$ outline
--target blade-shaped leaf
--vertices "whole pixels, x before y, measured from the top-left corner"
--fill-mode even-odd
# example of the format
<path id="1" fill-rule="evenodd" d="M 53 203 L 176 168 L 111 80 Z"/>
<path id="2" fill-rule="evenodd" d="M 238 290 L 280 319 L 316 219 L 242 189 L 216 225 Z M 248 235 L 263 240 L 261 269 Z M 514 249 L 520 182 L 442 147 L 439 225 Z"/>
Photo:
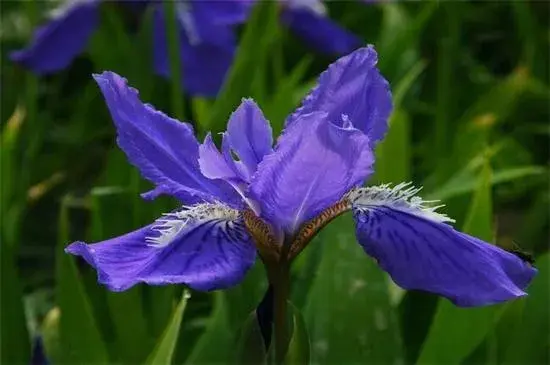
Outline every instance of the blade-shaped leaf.
<path id="1" fill-rule="evenodd" d="M 214 294 L 214 308 L 204 332 L 196 344 L 193 350 L 186 361 L 186 364 L 191 365 L 227 363 L 231 360 L 233 354 L 231 352 L 233 342 L 233 334 L 230 329 L 228 317 L 228 310 L 225 297 L 223 292 L 219 291 Z M 212 350 L 215 347 L 215 351 Z"/>
<path id="2" fill-rule="evenodd" d="M 108 357 L 107 348 L 93 314 L 92 308 L 76 265 L 74 257 L 64 252 L 65 245 L 70 242 L 69 231 L 69 219 L 70 197 L 65 197 L 62 202 L 59 220 L 59 239 L 56 259 L 57 271 L 56 275 L 57 289 L 57 300 L 61 311 L 60 326 L 60 336 L 61 346 L 64 350 L 62 354 L 62 363 L 70 364 L 79 363 L 108 363 Z"/>
<path id="3" fill-rule="evenodd" d="M 251 269 L 241 284 L 231 289 L 221 292 L 214 293 L 214 308 L 204 332 L 198 341 L 186 362 L 188 364 L 199 364 L 226 363 L 235 358 L 234 346 L 238 339 L 238 330 L 248 317 L 250 312 L 256 309 L 267 287 L 264 270 L 261 263 L 257 262 L 255 266 Z M 216 351 L 211 351 L 212 347 L 216 347 Z"/>
<path id="4" fill-rule="evenodd" d="M 547 364 L 550 359 L 549 353 L 550 337 L 548 330 L 550 326 L 550 316 L 548 310 L 550 306 L 550 254 L 547 253 L 537 259 L 536 267 L 540 270 L 528 290 L 528 296 L 526 300 L 520 326 L 513 333 L 509 348 L 507 350 L 503 363 L 507 365 L 518 364 Z"/>
<path id="5" fill-rule="evenodd" d="M 126 291 L 114 293 L 110 292 L 106 293 L 109 312 L 115 336 L 115 344 L 117 360 L 123 362 L 136 363 L 144 360 L 151 350 L 153 343 L 153 336 L 150 336 L 147 326 L 147 322 L 142 301 L 143 295 L 142 286 L 137 286 Z M 94 188 L 90 196 L 91 206 L 91 240 L 95 242 L 119 235 L 129 231 L 132 225 L 130 216 L 124 213 L 131 209 L 129 195 L 116 189 L 111 189 L 110 194 L 108 189 Z"/>
<path id="6" fill-rule="evenodd" d="M 208 123 L 201 126 L 200 131 L 210 130 L 214 132 L 219 132 L 225 129 L 226 122 L 230 114 L 237 106 L 243 97 L 257 97 L 262 95 L 254 95 L 253 90 L 259 75 L 267 70 L 269 65 L 268 58 L 273 41 L 277 38 L 277 26 L 278 18 L 276 2 L 266 1 L 261 1 L 256 3 L 250 17 L 247 22 L 246 29 L 239 45 L 236 57 L 223 86 L 213 106 Z M 259 91 L 263 94 L 263 90 Z"/>
<path id="7" fill-rule="evenodd" d="M 317 274 L 312 283 L 304 313 L 310 336 L 312 362 L 319 364 L 352 363 L 393 363 L 402 361 L 402 356 L 395 310 L 390 305 L 386 276 L 379 268 L 362 250 L 356 241 L 352 221 L 348 215 L 337 219 L 325 228 L 320 234 L 321 247 L 309 247 L 308 249 L 323 250 L 321 260 L 317 269 Z"/>
<path id="8" fill-rule="evenodd" d="M 298 308 L 289 302 L 288 305 L 289 315 L 292 319 L 292 335 L 284 362 L 285 365 L 307 365 L 310 361 L 310 343 L 305 321 L 301 313 Z"/>
<path id="9" fill-rule="evenodd" d="M 376 149 L 376 168 L 373 180 L 383 183 L 392 182 L 402 182 L 410 180 L 411 170 L 411 160 L 410 123 L 408 115 L 402 109 L 396 109 L 392 114 L 389 125 L 390 127 L 386 137 Z"/>
<path id="10" fill-rule="evenodd" d="M 476 308 L 458 308 L 446 300 L 440 299 L 431 327 L 423 346 L 417 362 L 421 364 L 458 364 L 471 353 L 493 327 L 504 309 L 504 305 L 498 305 Z M 477 190 L 470 207 L 463 230 L 468 233 L 481 238 L 489 242 L 493 240 L 491 184 L 491 169 L 487 164 L 481 171 Z"/>
<path id="11" fill-rule="evenodd" d="M 262 334 L 258 321 L 256 311 L 253 311 L 245 321 L 240 332 L 239 340 L 237 346 L 236 364 L 243 364 L 258 365 L 267 364 L 267 352 L 264 344 L 264 340 Z"/>
<path id="12" fill-rule="evenodd" d="M 171 319 L 159 341 L 156 346 L 155 350 L 151 353 L 146 362 L 146 364 L 152 365 L 161 364 L 170 364 L 174 353 L 180 329 L 183 316 L 187 302 L 190 297 L 190 293 L 185 290 L 179 303 L 175 309 Z"/>

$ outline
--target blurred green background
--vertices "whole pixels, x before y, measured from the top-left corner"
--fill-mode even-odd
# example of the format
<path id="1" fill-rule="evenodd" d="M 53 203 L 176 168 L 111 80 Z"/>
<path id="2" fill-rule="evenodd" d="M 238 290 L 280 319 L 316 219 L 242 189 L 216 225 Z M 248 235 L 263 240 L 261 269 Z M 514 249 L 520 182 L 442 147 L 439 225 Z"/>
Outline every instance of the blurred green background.
<path id="1" fill-rule="evenodd" d="M 377 147 L 376 175 L 369 183 L 410 181 L 424 186 L 423 197 L 443 200 L 458 228 L 508 249 L 517 246 L 534 254 L 539 273 L 529 289 L 529 297 L 505 304 L 473 309 L 457 309 L 445 300 L 420 292 L 401 292 L 356 244 L 351 219 L 346 215 L 320 233 L 293 267 L 292 301 L 303 317 L 309 338 L 298 352 L 310 352 L 311 364 L 549 364 L 549 183 L 550 91 L 549 76 L 550 8 L 547 2 L 533 1 L 359 3 L 334 1 L 327 3 L 331 17 L 377 47 L 380 69 L 391 84 L 395 107 L 386 139 Z M 244 96 L 254 97 L 279 134 L 286 115 L 293 110 L 328 64 L 336 59 L 317 54 L 279 25 L 276 5 L 263 1 L 241 30 L 237 59 L 217 99 L 190 98 L 175 85 L 151 73 L 151 16 L 147 13 L 137 32 L 130 35 L 124 31 L 127 14 L 110 2 L 103 5 L 102 12 L 110 14 L 84 53 L 64 71 L 40 78 L 8 61 L 8 53 L 26 44 L 34 27 L 42 21 L 49 2 L 3 2 L 0 22 L 1 70 L 1 364 L 30 364 L 31 344 L 41 334 L 50 363 L 79 364 L 197 364 L 244 363 L 249 343 L 235 345 L 244 322 L 267 288 L 262 267 L 258 264 L 241 285 L 226 292 L 184 294 L 181 287 L 136 287 L 124 293 L 110 293 L 96 283 L 95 271 L 62 251 L 73 240 L 97 241 L 135 229 L 177 205 L 168 197 L 145 203 L 138 195 L 150 188 L 116 146 L 113 124 L 99 90 L 90 74 L 110 69 L 128 78 L 130 84 L 139 89 L 143 100 L 172 115 L 193 122 L 201 139 L 206 131 L 223 132 L 228 116 Z"/>

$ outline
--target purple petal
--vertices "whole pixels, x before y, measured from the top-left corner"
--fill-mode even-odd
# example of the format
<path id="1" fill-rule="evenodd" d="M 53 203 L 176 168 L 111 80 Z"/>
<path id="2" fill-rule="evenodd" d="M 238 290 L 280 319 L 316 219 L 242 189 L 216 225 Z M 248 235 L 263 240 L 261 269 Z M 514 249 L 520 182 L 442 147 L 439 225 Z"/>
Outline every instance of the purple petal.
<path id="1" fill-rule="evenodd" d="M 207 35 L 197 32 L 203 28 L 187 31 L 180 21 L 179 25 L 180 57 L 182 65 L 182 83 L 187 93 L 194 96 L 215 97 L 222 86 L 228 71 L 233 61 L 236 49 L 236 41 L 232 29 L 227 26 L 213 26 Z M 156 7 L 154 15 L 154 67 L 157 74 L 170 79 L 170 71 L 164 12 L 161 7 Z"/>
<path id="2" fill-rule="evenodd" d="M 365 179 L 372 171 L 373 156 L 369 147 L 369 140 L 361 131 L 351 128 L 341 128 L 327 120 L 327 113 L 317 112 L 302 116 L 300 120 L 286 128 L 283 134 L 279 139 L 274 153 L 267 155 L 258 167 L 258 171 L 251 183 L 251 197 L 261 204 L 261 214 L 272 223 L 283 228 L 288 232 L 295 232 L 302 222 L 311 218 L 340 199 L 348 190 Z"/>
<path id="3" fill-rule="evenodd" d="M 261 110 L 252 99 L 244 99 L 239 107 L 234 111 L 229 119 L 226 136 L 231 147 L 240 159 L 246 168 L 249 176 L 251 176 L 256 172 L 257 166 L 262 160 L 264 156 L 272 152 L 272 131 L 268 121 L 265 118 Z"/>
<path id="4" fill-rule="evenodd" d="M 82 242 L 76 242 L 68 246 L 65 251 L 82 257 L 98 271 L 98 281 L 114 291 L 123 291 L 140 282 L 154 285 L 175 284 L 185 284 L 194 289 L 204 291 L 228 288 L 240 282 L 255 260 L 255 248 L 242 223 L 236 219 L 215 217 L 211 218 L 201 217 L 193 220 L 189 223 L 172 215 L 168 215 L 157 221 L 157 226 L 150 225 L 125 235 L 94 244 L 89 245 Z M 165 233 L 157 243 L 152 240 L 159 237 L 158 228 L 164 229 L 167 220 L 173 220 L 175 230 L 170 233 Z M 177 225 L 182 223 L 183 227 Z"/>
<path id="5" fill-rule="evenodd" d="M 329 54 L 343 55 L 351 52 L 361 46 L 363 43 L 360 38 L 349 32 L 331 20 L 324 16 L 303 8 L 285 8 L 282 13 L 282 22 L 292 30 L 299 37 L 307 44 L 322 52 Z"/>
<path id="6" fill-rule="evenodd" d="M 406 289 L 416 289 L 431 292 L 446 297 L 456 305 L 464 307 L 488 305 L 505 301 L 526 295 L 524 291 L 537 271 L 514 255 L 466 234 L 456 231 L 449 225 L 383 205 L 354 208 L 357 238 L 366 253 L 375 258 L 383 269 L 389 273 L 395 283 Z"/>
<path id="7" fill-rule="evenodd" d="M 9 55 L 11 60 L 24 66 L 39 74 L 46 74 L 60 70 L 68 66 L 76 56 L 80 54 L 85 48 L 92 33 L 98 27 L 99 9 L 99 1 L 88 1 L 78 3 L 72 6 L 63 13 L 36 30 L 29 46 L 21 50 L 13 52 Z"/>
<path id="8" fill-rule="evenodd" d="M 377 54 L 372 46 L 368 46 L 339 59 L 334 63 L 319 77 L 318 84 L 303 101 L 302 106 L 295 111 L 286 121 L 287 125 L 291 124 L 305 114 L 315 111 L 326 111 L 332 121 L 339 120 L 342 114 L 347 115 L 355 127 L 368 135 L 371 141 L 375 143 L 383 138 L 388 126 L 388 119 L 392 109 L 391 94 L 388 83 L 380 73 L 376 66 L 377 62 Z"/>
<path id="9" fill-rule="evenodd" d="M 218 1 L 190 0 L 193 15 L 198 27 L 202 25 L 219 25 L 230 26 L 244 23 L 249 15 L 254 4 L 254 0 L 242 0 Z"/>
<path id="10" fill-rule="evenodd" d="M 150 193 L 148 197 L 156 196 L 161 192 L 172 195 L 187 203 L 195 202 L 199 200 L 213 201 L 219 200 L 234 204 L 239 201 L 238 195 L 224 182 L 211 180 L 201 174 L 198 161 L 199 155 L 199 146 L 192 129 L 189 125 L 171 118 L 140 101 L 136 90 L 128 86 L 125 79 L 112 72 L 106 72 L 94 76 L 103 93 L 118 132 L 117 142 L 132 164 L 139 168 L 142 175 L 157 185 L 157 189 Z"/>
<path id="11" fill-rule="evenodd" d="M 213 141 L 210 133 L 208 133 L 203 144 L 199 146 L 199 163 L 202 174 L 211 179 L 221 179 L 233 182 L 243 182 L 243 177 L 242 173 L 231 156 L 228 149 L 227 139 L 224 135 L 223 141 L 224 145 L 222 148 L 224 152 L 223 154 L 220 153 Z"/>

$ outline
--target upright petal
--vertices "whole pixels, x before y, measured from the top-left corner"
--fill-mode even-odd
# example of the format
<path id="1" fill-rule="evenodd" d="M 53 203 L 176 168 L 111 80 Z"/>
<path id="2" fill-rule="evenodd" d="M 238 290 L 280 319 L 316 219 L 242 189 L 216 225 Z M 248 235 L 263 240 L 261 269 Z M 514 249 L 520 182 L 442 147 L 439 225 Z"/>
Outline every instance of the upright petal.
<path id="1" fill-rule="evenodd" d="M 215 97 L 222 86 L 228 71 L 232 64 L 236 50 L 236 40 L 231 28 L 227 26 L 218 26 L 210 28 L 208 33 L 203 33 L 203 27 L 197 28 L 192 17 L 185 14 L 178 16 L 180 51 L 180 57 L 182 65 L 182 83 L 187 93 L 194 96 Z M 167 78 L 171 78 L 169 63 L 164 11 L 161 6 L 156 6 L 154 16 L 154 68 L 156 73 Z"/>
<path id="2" fill-rule="evenodd" d="M 381 267 L 388 272 L 394 281 L 403 288 L 428 291 L 448 298 L 456 305 L 465 307 L 487 305 L 505 301 L 526 295 L 524 291 L 537 271 L 516 256 L 497 247 L 455 230 L 444 221 L 450 221 L 446 216 L 436 213 L 434 208 L 426 208 L 424 201 L 413 195 L 419 190 L 403 189 L 406 185 L 399 185 L 393 189 L 386 186 L 367 188 L 352 192 L 353 210 L 358 241 L 367 254 L 375 258 Z"/>
<path id="3" fill-rule="evenodd" d="M 255 260 L 255 247 L 246 231 L 238 212 L 227 207 L 211 204 L 203 204 L 166 215 L 153 224 L 122 236 L 98 243 L 89 245 L 82 242 L 76 242 L 67 247 L 65 251 L 72 254 L 81 256 L 98 271 L 98 281 L 114 291 L 123 291 L 140 282 L 156 285 L 173 284 L 185 284 L 194 289 L 204 291 L 228 288 L 240 282 Z"/>
<path id="4" fill-rule="evenodd" d="M 360 38 L 343 28 L 325 16 L 303 8 L 285 8 L 281 15 L 282 22 L 292 30 L 298 37 L 302 38 L 305 43 L 313 47 L 318 51 L 332 55 L 344 55 L 360 47 L 363 43 Z"/>
<path id="5" fill-rule="evenodd" d="M 223 154 L 219 151 L 213 141 L 210 132 L 206 137 L 204 143 L 199 146 L 199 163 L 202 174 L 211 179 L 220 179 L 232 182 L 244 183 L 244 177 L 246 176 L 241 166 L 237 165 L 236 161 L 233 160 L 229 150 L 227 139 L 224 134 L 222 149 Z"/>
<path id="6" fill-rule="evenodd" d="M 215 181 L 207 178 L 201 174 L 198 161 L 199 155 L 199 146 L 192 129 L 189 125 L 173 119 L 145 104 L 139 100 L 137 91 L 126 84 L 126 80 L 111 72 L 106 72 L 94 76 L 103 93 L 118 132 L 117 142 L 124 151 L 132 164 L 139 168 L 143 176 L 157 185 L 153 196 L 161 192 L 173 195 L 185 202 L 195 202 L 199 200 L 205 200 L 209 201 L 220 200 L 230 203 L 235 203 L 239 201 L 238 195 L 223 181 Z"/>
<path id="7" fill-rule="evenodd" d="M 222 140 L 222 154 L 218 150 L 209 133 L 204 142 L 199 148 L 199 162 L 201 171 L 203 175 L 211 179 L 220 179 L 231 185 L 240 196 L 243 202 L 247 204 L 253 211 L 259 214 L 259 211 L 257 203 L 249 199 L 248 192 L 248 187 L 251 177 L 245 165 L 242 161 L 235 161 L 232 156 L 227 132 L 225 133 Z"/>
<path id="8" fill-rule="evenodd" d="M 331 65 L 319 78 L 317 85 L 303 101 L 301 106 L 286 121 L 287 125 L 294 123 L 303 114 L 307 114 L 313 111 L 323 111 L 329 113 L 329 120 L 339 120 L 342 114 L 347 115 L 356 128 L 367 134 L 372 142 L 375 143 L 383 138 L 388 126 L 388 119 L 392 109 L 391 94 L 388 83 L 380 73 L 377 67 L 377 54 L 372 46 L 368 46 L 341 58 Z"/>
<path id="9" fill-rule="evenodd" d="M 302 222 L 310 219 L 340 199 L 348 190 L 362 181 L 372 172 L 371 168 L 373 160 L 368 138 L 360 131 L 348 125 L 344 128 L 337 126 L 327 119 L 327 113 L 317 112 L 301 116 L 301 120 L 287 127 L 283 134 L 279 139 L 274 152 L 266 156 L 258 166 L 258 170 L 251 183 L 251 197 L 260 203 L 262 216 L 272 223 L 288 232 L 295 232 Z"/>
<path id="10" fill-rule="evenodd" d="M 261 110 L 252 99 L 244 99 L 239 107 L 232 114 L 229 120 L 226 135 L 230 146 L 244 164 L 249 176 L 251 176 L 256 172 L 257 166 L 262 160 L 264 156 L 272 152 L 272 131 L 268 121 L 265 118 Z"/>
<path id="11" fill-rule="evenodd" d="M 45 74 L 61 70 L 69 65 L 75 57 L 81 53 L 86 46 L 91 35 L 98 25 L 99 11 L 99 0 L 89 0 L 77 2 L 59 11 L 57 15 L 50 21 L 36 30 L 28 47 L 10 54 L 11 60 L 24 66 L 39 74 Z"/>

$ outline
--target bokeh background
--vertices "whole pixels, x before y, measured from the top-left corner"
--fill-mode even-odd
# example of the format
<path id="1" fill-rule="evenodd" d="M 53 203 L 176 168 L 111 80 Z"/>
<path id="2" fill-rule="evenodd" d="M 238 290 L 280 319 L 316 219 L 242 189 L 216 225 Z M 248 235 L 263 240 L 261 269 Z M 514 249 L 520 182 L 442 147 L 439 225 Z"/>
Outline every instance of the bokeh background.
<path id="1" fill-rule="evenodd" d="M 259 2 L 245 24 L 235 28 L 240 41 L 234 64 L 216 98 L 191 97 L 178 83 L 152 73 L 151 9 L 141 13 L 113 1 L 102 4 L 99 26 L 84 52 L 62 71 L 40 76 L 10 60 L 10 52 L 27 45 L 36 26 L 45 22 L 48 12 L 58 4 L 51 1 L 4 1 L 0 4 L 1 90 L 1 364 L 31 364 L 31 349 L 45 350 L 49 363 L 82 364 L 196 364 L 241 363 L 253 351 L 238 339 L 243 323 L 261 299 L 267 285 L 261 265 L 257 265 L 240 286 L 225 292 L 183 294 L 183 287 L 136 287 L 124 293 L 110 293 L 96 283 L 96 273 L 78 259 L 64 254 L 62 249 L 75 239 L 93 242 L 127 232 L 176 207 L 176 202 L 166 197 L 147 203 L 138 195 L 150 188 L 115 145 L 115 129 L 92 73 L 110 69 L 126 77 L 146 101 L 170 115 L 193 123 L 200 139 L 206 131 L 223 132 L 229 114 L 245 96 L 255 98 L 279 134 L 286 115 L 293 110 L 336 55 L 321 54 L 279 22 L 281 3 Z M 380 70 L 390 82 L 395 106 L 387 137 L 377 148 L 376 174 L 368 183 L 412 181 L 424 187 L 423 197 L 443 200 L 458 228 L 508 249 L 519 248 L 533 254 L 540 272 L 529 289 L 529 297 L 505 304 L 473 309 L 457 309 L 448 302 L 426 293 L 399 291 L 355 242 L 351 219 L 344 215 L 317 236 L 294 266 L 292 300 L 309 335 L 298 352 L 310 352 L 313 364 L 549 364 L 549 142 L 550 94 L 549 75 L 550 7 L 546 1 L 394 2 L 326 1 L 329 17 L 378 49 Z M 33 365 L 45 361 L 35 353 Z"/>

